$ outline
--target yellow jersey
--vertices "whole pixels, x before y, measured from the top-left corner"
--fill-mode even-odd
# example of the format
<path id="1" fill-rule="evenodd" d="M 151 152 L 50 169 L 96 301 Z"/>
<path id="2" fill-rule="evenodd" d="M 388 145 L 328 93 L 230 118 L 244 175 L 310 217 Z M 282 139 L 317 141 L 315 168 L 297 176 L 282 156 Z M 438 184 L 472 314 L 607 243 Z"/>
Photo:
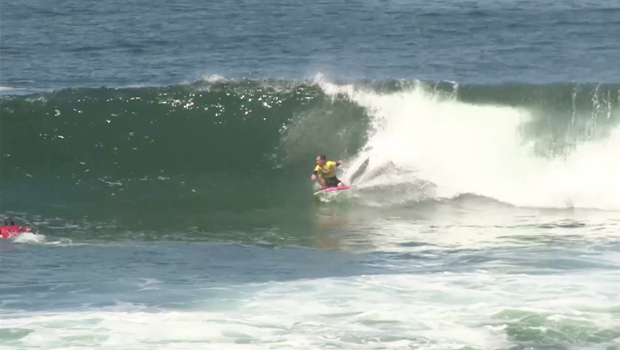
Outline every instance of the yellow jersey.
<path id="1" fill-rule="evenodd" d="M 326 161 L 322 167 L 321 166 L 317 164 L 315 168 L 314 172 L 318 174 L 321 174 L 323 178 L 331 178 L 336 176 L 336 162 L 332 161 Z"/>

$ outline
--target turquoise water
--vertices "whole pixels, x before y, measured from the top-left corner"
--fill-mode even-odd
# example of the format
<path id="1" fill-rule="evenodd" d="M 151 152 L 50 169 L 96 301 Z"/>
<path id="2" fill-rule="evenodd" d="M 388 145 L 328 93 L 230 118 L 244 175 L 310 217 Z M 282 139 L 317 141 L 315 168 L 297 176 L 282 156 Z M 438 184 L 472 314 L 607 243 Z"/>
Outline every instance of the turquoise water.
<path id="1" fill-rule="evenodd" d="M 36 233 L 0 241 L 0 349 L 198 349 L 211 348 L 240 349 L 615 349 L 620 347 L 619 165 L 620 70 L 616 60 L 620 51 L 620 7 L 614 1 L 560 3 L 518 1 L 426 1 L 306 2 L 298 4 L 246 1 L 239 3 L 32 1 L 2 3 L 0 17 L 0 214 L 36 228 Z M 337 176 L 355 187 L 344 194 L 318 199 L 310 176 L 318 153 L 343 162 Z"/>

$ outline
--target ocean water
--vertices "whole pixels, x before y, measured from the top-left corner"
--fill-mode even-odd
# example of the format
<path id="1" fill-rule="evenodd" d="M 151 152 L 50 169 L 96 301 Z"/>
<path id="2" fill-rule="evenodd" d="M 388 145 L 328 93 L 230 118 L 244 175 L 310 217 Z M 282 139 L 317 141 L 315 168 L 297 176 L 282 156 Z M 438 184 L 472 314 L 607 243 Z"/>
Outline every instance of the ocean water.
<path id="1" fill-rule="evenodd" d="M 0 242 L 0 349 L 394 349 L 527 350 L 620 349 L 620 28 L 620 4 L 616 1 L 404 1 L 398 0 L 277 2 L 273 1 L 90 1 L 26 0 L 0 3 L 0 215 L 34 227 L 36 232 Z M 317 186 L 309 179 L 318 153 L 343 162 L 337 176 L 354 188 L 324 197 L 312 196 Z"/>

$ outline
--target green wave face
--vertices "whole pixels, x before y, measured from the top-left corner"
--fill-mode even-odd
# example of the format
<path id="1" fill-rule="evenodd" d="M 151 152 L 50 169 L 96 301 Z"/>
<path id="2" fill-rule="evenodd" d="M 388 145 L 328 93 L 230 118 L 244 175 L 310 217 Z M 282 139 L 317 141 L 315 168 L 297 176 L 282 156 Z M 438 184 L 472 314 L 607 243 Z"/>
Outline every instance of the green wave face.
<path id="1" fill-rule="evenodd" d="M 342 157 L 354 154 L 363 143 L 367 119 L 362 108 L 344 100 L 332 101 L 315 85 L 260 81 L 256 82 L 211 83 L 157 88 L 93 89 L 74 89 L 36 95 L 4 97 L 0 102 L 2 163 L 0 168 L 4 209 L 32 211 L 35 206 L 42 210 L 52 207 L 90 216 L 120 217 L 137 215 L 147 221 L 161 224 L 163 217 L 175 222 L 211 212 L 241 211 L 288 205 L 305 207 L 311 204 L 312 183 L 309 178 L 314 166 L 314 158 L 319 152 Z"/>

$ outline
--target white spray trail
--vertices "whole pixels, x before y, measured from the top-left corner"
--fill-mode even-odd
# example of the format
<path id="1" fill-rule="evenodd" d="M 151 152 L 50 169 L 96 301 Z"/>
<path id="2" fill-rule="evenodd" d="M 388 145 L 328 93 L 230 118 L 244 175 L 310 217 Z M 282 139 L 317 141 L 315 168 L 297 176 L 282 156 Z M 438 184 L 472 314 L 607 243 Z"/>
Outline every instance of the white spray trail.
<path id="1" fill-rule="evenodd" d="M 343 95 L 367 109 L 372 119 L 374 130 L 364 150 L 351 162 L 350 172 L 355 171 L 364 160 L 369 159 L 369 164 L 365 174 L 377 173 L 388 165 L 401 170 L 405 174 L 396 177 L 384 174 L 373 178 L 362 176 L 356 182 L 360 188 L 389 184 L 394 181 L 414 183 L 420 179 L 429 181 L 436 185 L 435 195 L 443 199 L 467 193 L 488 197 L 519 206 L 564 208 L 568 206 L 620 210 L 620 128 L 613 131 L 608 139 L 582 145 L 565 159 L 542 158 L 533 154 L 531 142 L 527 142 L 520 136 L 520 128 L 532 118 L 528 110 L 501 106 L 469 104 L 440 96 L 419 86 L 410 90 L 383 94 L 350 85 L 338 85 L 322 81 L 320 85 L 327 95 Z"/>

